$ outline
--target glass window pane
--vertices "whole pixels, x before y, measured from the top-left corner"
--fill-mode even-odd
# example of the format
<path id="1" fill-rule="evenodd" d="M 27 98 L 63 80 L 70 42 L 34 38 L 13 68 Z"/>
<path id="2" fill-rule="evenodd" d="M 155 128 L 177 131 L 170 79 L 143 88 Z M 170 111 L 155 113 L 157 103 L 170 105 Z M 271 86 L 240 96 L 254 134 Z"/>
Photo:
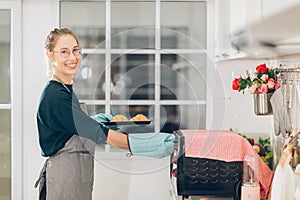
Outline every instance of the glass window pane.
<path id="1" fill-rule="evenodd" d="M 0 199 L 10 199 L 11 189 L 11 127 L 10 129 L 11 123 L 11 111 L 9 110 L 0 110 L 0 128 L 1 126 L 0 133 Z"/>
<path id="2" fill-rule="evenodd" d="M 129 119 L 130 119 L 137 115 L 137 114 L 141 114 L 145 115 L 148 119 L 152 119 L 153 118 L 153 114 L 154 108 L 152 105 L 112 105 L 111 108 L 111 114 L 114 115 L 120 114 L 125 116 Z"/>
<path id="3" fill-rule="evenodd" d="M 105 97 L 105 55 L 97 54 L 87 54 L 89 55 L 84 55 L 82 58 L 81 64 L 75 79 L 75 90 L 77 95 L 79 99 L 104 99 Z"/>
<path id="4" fill-rule="evenodd" d="M 155 69 L 154 60 L 154 55 L 129 54 L 122 55 L 118 55 L 114 54 L 112 57 L 111 71 L 112 89 L 112 99 L 128 100 L 131 99 L 135 100 L 138 99 L 154 99 L 154 67 Z"/>
<path id="5" fill-rule="evenodd" d="M 161 25 L 162 29 L 161 34 L 162 34 L 161 43 L 161 48 L 182 48 L 205 49 L 206 47 L 206 2 L 161 2 Z"/>
<path id="6" fill-rule="evenodd" d="M 11 30 L 10 23 L 10 10 L 0 10 L 0 83 L 1 81 L 0 88 L 0 105 L 1 103 L 5 104 L 9 104 L 10 102 L 10 28 Z"/>
<path id="7" fill-rule="evenodd" d="M 155 47 L 155 40 L 154 42 L 155 34 L 155 2 L 112 2 L 111 5 L 111 39 L 111 48 L 138 48 L 142 49 L 153 48 Z"/>
<path id="8" fill-rule="evenodd" d="M 171 133 L 174 131 L 181 129 L 205 129 L 205 122 L 206 124 L 205 117 L 206 116 L 205 109 L 205 105 L 165 105 L 161 107 L 160 115 L 161 119 L 160 123 L 161 131 L 162 132 L 166 132 Z"/>
<path id="9" fill-rule="evenodd" d="M 68 27 L 72 29 L 77 35 L 80 41 L 80 46 L 84 48 L 105 48 L 105 2 L 61 2 L 60 6 L 61 12 L 60 23 L 61 27 Z"/>
<path id="10" fill-rule="evenodd" d="M 81 47 L 86 48 L 105 49 L 105 38 L 111 38 L 111 47 L 115 52 L 115 49 L 155 49 L 155 1 L 128 1 L 111 1 L 111 16 L 110 27 L 106 27 L 105 18 L 105 5 L 105 1 L 61 2 L 61 26 L 71 27 L 79 37 Z M 105 92 L 111 92 L 111 100 L 154 100 L 155 94 L 154 86 L 155 80 L 154 74 L 155 64 L 154 54 L 115 54 L 111 54 L 111 61 L 109 66 L 105 66 L 105 52 L 99 51 L 88 55 L 85 55 L 75 80 L 75 89 L 80 99 L 105 99 Z M 206 49 L 206 31 L 207 22 L 206 12 L 207 6 L 205 1 L 162 1 L 160 10 L 161 34 L 161 49 Z M 161 89 L 160 100 L 206 100 L 206 55 L 194 53 L 190 54 L 185 53 L 181 54 L 161 54 Z M 161 105 L 161 117 L 166 120 L 160 124 L 161 131 L 170 132 L 179 128 L 205 128 L 206 105 L 193 105 L 194 101 L 191 105 Z M 111 109 L 112 114 L 123 114 L 130 118 L 137 113 L 146 113 L 147 117 L 154 116 L 154 106 L 144 105 L 117 105 L 113 102 Z M 89 115 L 105 111 L 105 105 L 86 105 Z M 111 91 L 106 91 L 105 74 L 105 69 L 111 71 L 110 83 Z M 105 37 L 105 28 L 109 28 L 112 35 Z M 150 131 L 154 131 L 153 123 L 148 127 Z M 74 13 L 81 13 L 75 17 Z"/>
<path id="11" fill-rule="evenodd" d="M 105 106 L 103 105 L 86 105 L 87 110 L 87 114 L 90 116 L 100 113 L 105 113 Z"/>
<path id="12" fill-rule="evenodd" d="M 189 100 L 206 100 L 206 55 L 200 54 L 165 54 L 161 55 L 161 64 L 161 99 L 164 100 L 170 99 Z"/>

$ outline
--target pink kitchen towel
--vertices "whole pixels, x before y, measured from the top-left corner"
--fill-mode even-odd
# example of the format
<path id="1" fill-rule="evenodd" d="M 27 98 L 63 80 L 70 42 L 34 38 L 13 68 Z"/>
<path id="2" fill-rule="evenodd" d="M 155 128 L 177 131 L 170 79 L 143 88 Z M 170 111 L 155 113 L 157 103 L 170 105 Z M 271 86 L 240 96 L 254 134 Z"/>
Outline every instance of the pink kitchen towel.
<path id="1" fill-rule="evenodd" d="M 210 159 L 221 160 L 227 162 L 243 161 L 245 155 L 249 154 L 251 155 L 255 155 L 259 158 L 258 161 L 258 176 L 261 187 L 261 197 L 265 197 L 269 193 L 274 173 L 263 161 L 256 152 L 251 145 L 246 139 L 239 135 L 235 133 L 230 131 L 220 130 L 180 130 L 185 138 L 185 157 L 206 158 Z"/>

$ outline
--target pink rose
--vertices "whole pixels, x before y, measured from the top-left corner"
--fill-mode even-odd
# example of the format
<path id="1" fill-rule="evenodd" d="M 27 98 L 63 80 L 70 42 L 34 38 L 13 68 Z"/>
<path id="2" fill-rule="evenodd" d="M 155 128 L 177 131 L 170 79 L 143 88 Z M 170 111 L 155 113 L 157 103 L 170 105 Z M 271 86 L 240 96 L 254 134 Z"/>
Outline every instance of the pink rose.
<path id="1" fill-rule="evenodd" d="M 260 78 L 262 81 L 266 82 L 268 79 L 269 78 L 267 74 L 263 74 Z"/>
<path id="2" fill-rule="evenodd" d="M 268 86 L 266 84 L 262 84 L 259 90 L 259 92 L 263 93 L 267 93 L 268 91 Z"/>
<path id="3" fill-rule="evenodd" d="M 269 89 L 273 89 L 275 86 L 275 80 L 272 78 L 270 78 L 267 83 L 267 85 Z"/>
<path id="4" fill-rule="evenodd" d="M 277 82 L 276 81 L 274 88 L 275 86 L 275 90 L 279 89 L 280 88 L 280 84 Z"/>
<path id="5" fill-rule="evenodd" d="M 249 89 L 249 93 L 251 94 L 255 94 L 257 91 L 257 84 L 252 85 Z"/>

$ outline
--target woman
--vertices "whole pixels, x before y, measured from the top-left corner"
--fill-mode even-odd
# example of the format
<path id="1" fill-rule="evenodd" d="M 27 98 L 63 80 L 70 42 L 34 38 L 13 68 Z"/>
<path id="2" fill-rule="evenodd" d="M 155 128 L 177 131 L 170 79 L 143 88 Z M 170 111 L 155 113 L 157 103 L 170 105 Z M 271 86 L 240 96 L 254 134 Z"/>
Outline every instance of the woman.
<path id="1" fill-rule="evenodd" d="M 93 151 L 93 146 L 91 142 L 112 144 L 116 146 L 128 148 L 128 142 L 127 135 L 106 128 L 91 118 L 82 111 L 77 98 L 73 91 L 73 80 L 81 60 L 81 48 L 80 50 L 77 36 L 70 30 L 66 28 L 54 28 L 47 37 L 45 44 L 46 53 L 48 60 L 48 73 L 50 79 L 43 91 L 40 101 L 37 116 L 37 122 L 39 134 L 39 139 L 42 155 L 49 158 L 47 162 L 46 171 L 47 200 L 68 199 L 91 199 L 93 180 L 93 158 L 91 154 Z"/>
<path id="2" fill-rule="evenodd" d="M 45 43 L 46 55 L 48 59 L 48 70 L 49 80 L 42 93 L 37 114 L 37 121 L 39 136 L 39 141 L 43 157 L 49 157 L 46 162 L 37 184 L 40 183 L 40 199 L 55 200 L 88 200 L 92 199 L 93 180 L 93 164 L 94 143 L 103 144 L 105 143 L 124 148 L 130 148 L 132 155 L 138 155 L 149 156 L 159 158 L 167 156 L 173 152 L 174 142 L 174 136 L 169 134 L 161 133 L 150 133 L 140 137 L 133 134 L 131 136 L 109 129 L 101 124 L 101 119 L 105 121 L 110 119 L 109 115 L 102 114 L 94 119 L 90 117 L 80 108 L 80 104 L 73 90 L 73 80 L 81 60 L 81 51 L 77 36 L 70 30 L 66 28 L 54 28 L 47 37 Z"/>

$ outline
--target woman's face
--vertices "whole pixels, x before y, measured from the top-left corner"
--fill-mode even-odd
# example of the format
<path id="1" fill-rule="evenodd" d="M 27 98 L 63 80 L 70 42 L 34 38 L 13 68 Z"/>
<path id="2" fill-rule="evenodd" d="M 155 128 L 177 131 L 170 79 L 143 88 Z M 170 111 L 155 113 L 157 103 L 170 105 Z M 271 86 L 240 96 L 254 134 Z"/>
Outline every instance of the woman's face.
<path id="1" fill-rule="evenodd" d="M 52 62 L 54 66 L 54 74 L 62 78 L 67 77 L 73 77 L 76 73 L 81 60 L 81 57 L 79 48 L 75 38 L 71 35 L 62 35 L 57 41 L 55 46 L 52 52 L 48 52 L 48 56 L 49 58 Z"/>

